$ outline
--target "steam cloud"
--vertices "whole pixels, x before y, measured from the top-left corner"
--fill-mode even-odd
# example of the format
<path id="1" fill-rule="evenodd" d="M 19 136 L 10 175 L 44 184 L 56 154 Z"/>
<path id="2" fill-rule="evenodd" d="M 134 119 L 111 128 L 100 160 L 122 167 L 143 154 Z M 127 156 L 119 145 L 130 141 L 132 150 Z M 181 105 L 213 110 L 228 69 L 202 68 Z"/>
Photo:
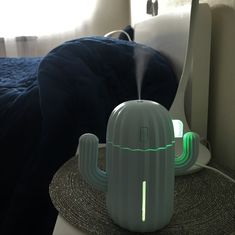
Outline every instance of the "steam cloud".
<path id="1" fill-rule="evenodd" d="M 135 47 L 134 56 L 136 63 L 136 80 L 138 93 L 138 97 L 139 101 L 141 98 L 141 89 L 144 76 L 149 60 L 151 56 L 151 53 L 148 52 L 150 51 L 146 49 L 146 50 L 142 47 Z"/>

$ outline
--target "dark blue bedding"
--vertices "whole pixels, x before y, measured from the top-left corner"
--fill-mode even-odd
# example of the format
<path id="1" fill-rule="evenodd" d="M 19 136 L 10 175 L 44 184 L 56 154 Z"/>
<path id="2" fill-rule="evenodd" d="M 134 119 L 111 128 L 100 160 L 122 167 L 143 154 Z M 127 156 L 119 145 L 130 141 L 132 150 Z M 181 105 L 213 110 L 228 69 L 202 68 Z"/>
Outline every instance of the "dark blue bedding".
<path id="1" fill-rule="evenodd" d="M 0 169 L 0 183 L 1 187 L 0 202 L 0 222 L 2 223 L 11 204 L 11 198 L 18 183 L 20 176 L 23 174 L 25 165 L 35 151 L 39 141 L 41 128 L 41 113 L 39 101 L 39 93 L 37 77 L 38 66 L 42 58 L 0 58 L 0 156 L 1 160 Z"/>
<path id="2" fill-rule="evenodd" d="M 137 47 L 141 51 L 151 55 L 148 65 L 145 72 L 142 87 L 141 98 L 154 100 L 169 108 L 174 98 L 177 87 L 177 80 L 167 60 L 160 54 L 150 48 L 135 43 L 122 40 L 99 37 L 87 37 L 67 42 L 54 49 L 45 58 L 11 59 L 0 59 L 0 124 L 1 132 L 0 137 L 1 159 L 4 163 L 1 167 L 3 174 L 1 173 L 3 184 L 8 190 L 1 196 L 2 211 L 1 216 L 1 227 L 0 234 L 17 234 L 20 230 L 22 234 L 34 234 L 48 234 L 53 228 L 56 212 L 51 203 L 48 193 L 48 187 L 53 175 L 61 165 L 75 154 L 79 136 L 86 132 L 91 132 L 97 135 L 101 142 L 105 142 L 106 126 L 109 116 L 114 107 L 124 101 L 138 98 L 136 82 L 134 51 Z"/>
<path id="3" fill-rule="evenodd" d="M 21 115 L 25 113 L 20 111 L 24 110 L 24 105 L 22 106 L 19 104 L 24 97 L 29 95 L 38 88 L 37 74 L 38 66 L 42 58 L 3 58 L 3 56 L 0 60 L 0 129 L 1 131 L 0 136 L 0 140 L 4 138 L 8 131 L 12 128 L 12 123 L 19 118 L 16 114 Z M 30 100 L 25 101 L 33 103 L 36 100 Z M 11 112 L 16 110 L 17 108 L 19 112 L 11 113 Z M 37 97 L 36 102 L 37 104 L 39 101 L 39 97 Z"/>
<path id="4" fill-rule="evenodd" d="M 38 67 L 42 58 L 0 58 L 0 148 L 1 157 L 10 155 L 11 152 L 18 153 L 24 152 L 24 156 L 29 149 L 29 142 L 32 142 L 34 134 L 34 130 L 40 122 L 41 114 L 39 102 L 39 94 L 37 77 Z"/>

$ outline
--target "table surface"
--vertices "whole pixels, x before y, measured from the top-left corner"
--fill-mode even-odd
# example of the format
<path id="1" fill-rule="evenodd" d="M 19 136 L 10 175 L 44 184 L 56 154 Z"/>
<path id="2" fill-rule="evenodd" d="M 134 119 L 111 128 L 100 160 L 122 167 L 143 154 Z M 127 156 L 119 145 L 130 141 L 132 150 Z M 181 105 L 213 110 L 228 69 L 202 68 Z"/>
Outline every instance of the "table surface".
<path id="1" fill-rule="evenodd" d="M 175 212 L 174 217 L 169 225 L 165 230 L 174 235 L 177 228 L 181 232 L 183 227 L 185 231 L 204 231 L 203 235 L 212 234 L 217 234 L 217 229 L 226 232 L 222 234 L 234 235 L 234 219 L 233 214 L 235 189 L 233 184 L 220 175 L 212 171 L 206 169 L 192 175 L 177 177 L 175 184 L 176 189 L 175 194 Z M 53 203 L 59 212 L 56 223 L 54 228 L 53 235 L 86 235 L 90 231 L 109 231 L 109 234 L 114 231 L 120 234 L 120 229 L 111 223 L 104 209 L 105 205 L 105 200 L 104 195 L 94 190 L 90 187 L 86 187 L 77 169 L 77 158 L 72 158 L 61 167 L 55 175 L 50 186 L 50 194 Z M 212 166 L 223 171 L 232 177 L 235 177 L 234 172 L 229 172 L 222 167 L 215 163 L 211 162 Z M 72 205 L 71 210 L 68 214 L 67 212 L 68 205 Z M 77 228 L 84 228 L 83 232 Z M 82 200 L 74 200 L 74 198 L 79 198 Z M 224 224 L 223 229 L 220 225 Z M 185 221 L 185 215 L 188 219 Z M 89 213 L 90 210 L 94 212 Z M 97 199 L 99 203 L 97 204 Z"/>
<path id="2" fill-rule="evenodd" d="M 54 229 L 53 234 L 54 235 L 85 235 L 88 234 L 83 232 L 81 231 L 80 231 L 76 228 L 70 224 L 59 214 L 58 215 Z"/>

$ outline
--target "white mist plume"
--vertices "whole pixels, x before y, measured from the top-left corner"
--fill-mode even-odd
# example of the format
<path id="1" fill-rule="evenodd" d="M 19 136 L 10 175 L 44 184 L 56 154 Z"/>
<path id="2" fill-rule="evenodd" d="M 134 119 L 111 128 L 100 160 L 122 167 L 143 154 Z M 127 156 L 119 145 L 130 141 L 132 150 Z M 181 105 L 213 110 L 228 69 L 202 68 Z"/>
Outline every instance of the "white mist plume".
<path id="1" fill-rule="evenodd" d="M 145 47 L 136 47 L 134 50 L 134 56 L 136 64 L 136 78 L 138 93 L 138 99 L 141 99 L 141 89 L 144 76 L 149 60 L 151 56 L 151 54 L 149 50 L 143 48 Z"/>

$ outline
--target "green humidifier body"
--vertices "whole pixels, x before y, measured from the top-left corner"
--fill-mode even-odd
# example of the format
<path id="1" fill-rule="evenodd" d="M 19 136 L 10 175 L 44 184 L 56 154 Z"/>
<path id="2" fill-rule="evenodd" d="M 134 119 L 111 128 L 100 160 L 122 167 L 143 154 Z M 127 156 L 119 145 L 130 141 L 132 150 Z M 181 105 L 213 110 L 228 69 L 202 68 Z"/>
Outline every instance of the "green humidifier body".
<path id="1" fill-rule="evenodd" d="M 192 132 L 186 133 L 183 140 L 184 152 L 179 156 L 175 157 L 175 142 L 174 131 L 172 121 L 168 111 L 161 105 L 155 102 L 146 100 L 135 100 L 125 102 L 117 106 L 111 114 L 108 122 L 106 138 L 106 172 L 99 169 L 97 165 L 98 153 L 98 138 L 92 134 L 85 134 L 80 137 L 79 142 L 79 170 L 86 181 L 98 189 L 106 192 L 106 201 L 108 212 L 115 223 L 122 227 L 134 232 L 152 232 L 161 229 L 169 223 L 173 214 L 174 206 L 174 179 L 176 174 L 179 174 L 193 165 L 197 159 L 199 140 L 198 135 Z"/>

